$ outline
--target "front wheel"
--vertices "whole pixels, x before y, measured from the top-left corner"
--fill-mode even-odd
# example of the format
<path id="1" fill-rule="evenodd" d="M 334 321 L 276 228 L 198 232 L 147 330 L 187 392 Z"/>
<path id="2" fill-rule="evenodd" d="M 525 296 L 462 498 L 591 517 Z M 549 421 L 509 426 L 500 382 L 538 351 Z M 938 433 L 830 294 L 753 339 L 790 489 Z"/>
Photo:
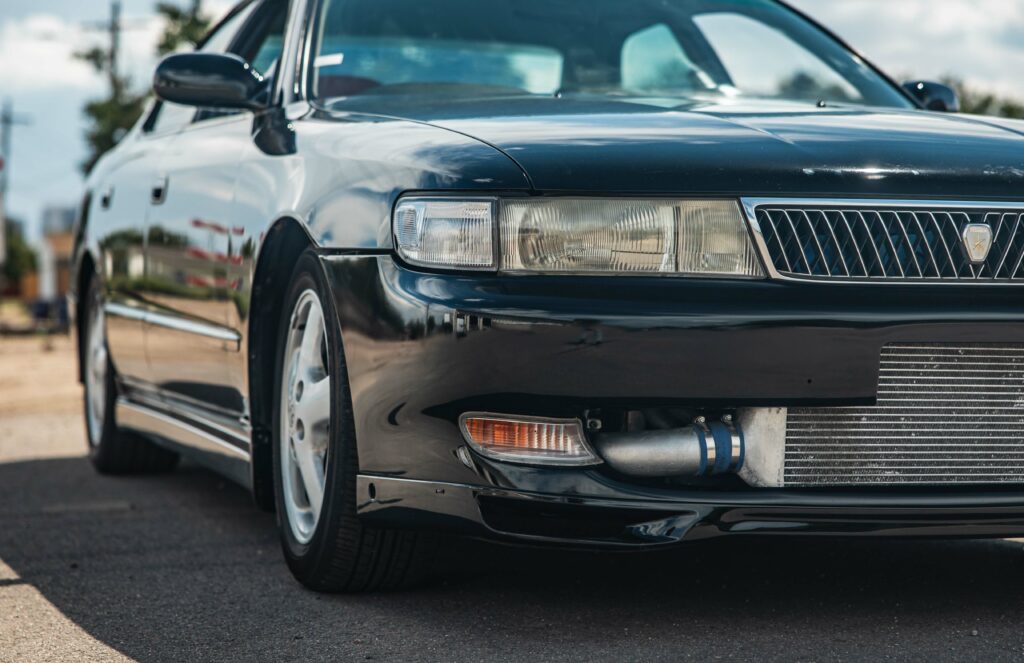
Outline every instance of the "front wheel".
<path id="1" fill-rule="evenodd" d="M 428 534 L 366 528 L 355 514 L 358 464 L 353 414 L 340 332 L 318 258 L 310 251 L 300 258 L 288 287 L 278 340 L 274 423 L 274 481 L 278 519 L 284 554 L 294 576 L 308 588 L 326 592 L 356 592 L 402 587 L 423 578 L 434 542 Z"/>

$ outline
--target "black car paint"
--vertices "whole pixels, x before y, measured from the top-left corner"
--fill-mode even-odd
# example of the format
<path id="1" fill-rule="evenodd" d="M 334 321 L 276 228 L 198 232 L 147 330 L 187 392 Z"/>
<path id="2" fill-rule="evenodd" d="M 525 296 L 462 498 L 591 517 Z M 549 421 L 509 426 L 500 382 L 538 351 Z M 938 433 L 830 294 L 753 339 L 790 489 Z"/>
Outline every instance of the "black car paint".
<path id="1" fill-rule="evenodd" d="M 1024 533 L 1024 493 L 772 491 L 709 492 L 635 484 L 597 470 L 558 470 L 509 466 L 468 454 L 454 422 L 461 412 L 472 410 L 574 415 L 585 409 L 676 403 L 723 408 L 752 405 L 867 404 L 875 397 L 879 349 L 891 341 L 1012 341 L 1024 331 L 1021 297 L 1014 288 L 976 286 L 840 287 L 811 284 L 666 278 L 525 277 L 433 273 L 404 266 L 392 253 L 390 213 L 401 194 L 424 193 L 523 196 L 581 195 L 865 197 L 1016 201 L 1024 181 L 1024 123 L 911 111 L 787 104 L 736 104 L 577 97 L 454 98 L 429 104 L 422 99 L 355 97 L 326 108 L 287 97 L 280 83 L 267 110 L 205 120 L 176 137 L 148 136 L 140 125 L 92 174 L 81 244 L 77 255 L 100 270 L 112 302 L 135 314 L 110 321 L 111 353 L 124 378 L 125 395 L 190 421 L 213 422 L 238 440 L 261 432 L 248 407 L 259 398 L 251 392 L 252 339 L 268 321 L 254 318 L 253 283 L 269 238 L 284 224 L 296 224 L 317 248 L 334 290 L 349 367 L 363 485 L 375 484 L 374 499 L 361 492 L 360 512 L 369 520 L 412 526 L 442 525 L 494 535 L 479 509 L 480 497 L 670 513 L 664 519 L 635 524 L 648 536 L 618 542 L 643 545 L 720 532 L 841 532 L 989 535 Z M 198 325 L 205 337 L 154 324 L 157 318 Z M 166 175 L 166 201 L 150 206 L 153 182 Z M 461 316 L 470 324 L 462 336 L 450 321 Z"/>
<path id="2" fill-rule="evenodd" d="M 529 176 L 534 189 L 541 192 L 745 196 L 768 195 L 810 196 L 939 197 L 951 190 L 969 198 L 1000 198 L 1024 185 L 1024 122 L 1015 130 L 994 126 L 982 118 L 912 111 L 843 107 L 818 108 L 813 105 L 775 102 L 739 103 L 689 102 L 653 99 L 619 100 L 565 96 L 561 98 L 525 98 L 436 100 L 351 98 L 332 107 L 344 112 L 326 117 L 352 117 L 343 111 L 399 115 L 483 140 L 513 158 Z"/>

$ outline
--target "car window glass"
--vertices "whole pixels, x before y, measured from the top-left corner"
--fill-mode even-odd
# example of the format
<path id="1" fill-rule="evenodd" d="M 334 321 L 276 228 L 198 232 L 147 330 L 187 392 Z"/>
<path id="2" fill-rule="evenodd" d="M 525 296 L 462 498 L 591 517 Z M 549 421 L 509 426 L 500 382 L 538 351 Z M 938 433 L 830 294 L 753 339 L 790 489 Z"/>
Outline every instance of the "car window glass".
<path id="1" fill-rule="evenodd" d="M 864 99 L 856 88 L 843 78 L 829 65 L 781 32 L 767 25 L 735 13 L 713 13 L 696 17 L 695 22 L 726 68 L 735 88 L 750 96 L 814 101 L 859 102 Z M 744 48 L 743 44 L 758 44 L 757 48 Z M 768 52 L 774 57 L 763 57 Z"/>
<path id="2" fill-rule="evenodd" d="M 265 25 L 265 32 L 255 48 L 249 48 L 247 53 L 238 53 L 243 57 L 258 71 L 266 77 L 273 76 L 276 72 L 278 61 L 283 50 L 284 42 L 284 36 L 287 20 L 287 9 L 284 3 L 280 3 L 277 7 L 273 16 Z"/>
<path id="3" fill-rule="evenodd" d="M 148 123 L 148 132 L 154 134 L 174 132 L 189 124 L 196 115 L 196 108 L 160 101 L 155 109 L 155 118 Z M 219 27 L 217 31 L 211 35 L 199 50 L 200 52 L 223 53 L 227 51 L 239 30 L 254 10 L 255 2 L 233 16 Z"/>
<path id="4" fill-rule="evenodd" d="M 826 32 L 775 0 L 490 0 L 323 0 L 317 18 L 309 84 L 314 97 L 334 105 L 359 105 L 358 97 L 433 95 L 437 97 L 522 94 L 603 95 L 625 100 L 648 98 L 718 100 L 735 97 L 817 103 L 821 101 L 905 108 L 912 107 L 905 94 Z"/>
<path id="5" fill-rule="evenodd" d="M 692 90 L 712 90 L 715 86 L 714 80 L 689 58 L 668 26 L 664 24 L 658 24 L 632 34 L 624 41 L 621 57 L 622 89 L 634 91 L 661 90 L 670 88 Z"/>
<path id="6" fill-rule="evenodd" d="M 451 22 L 444 34 L 435 33 L 427 26 L 421 25 L 422 30 L 402 32 L 401 28 L 388 20 L 388 13 L 398 10 L 392 3 L 377 6 L 333 0 L 327 3 L 321 17 L 321 34 L 317 54 L 313 61 L 316 88 L 321 97 L 338 97 L 358 94 L 379 88 L 417 90 L 425 86 L 473 87 L 494 90 L 523 90 L 536 94 L 551 94 L 558 90 L 563 77 L 564 56 L 556 49 L 531 43 L 528 35 L 521 39 L 488 38 L 472 21 Z M 424 6 L 416 11 L 429 11 L 430 7 Z"/>

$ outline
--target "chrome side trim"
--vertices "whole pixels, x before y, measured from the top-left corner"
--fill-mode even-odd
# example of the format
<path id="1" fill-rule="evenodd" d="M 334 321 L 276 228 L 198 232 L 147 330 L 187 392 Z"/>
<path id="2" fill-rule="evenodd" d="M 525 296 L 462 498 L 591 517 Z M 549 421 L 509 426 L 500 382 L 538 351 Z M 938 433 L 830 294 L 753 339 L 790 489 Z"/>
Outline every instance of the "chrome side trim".
<path id="1" fill-rule="evenodd" d="M 161 313 L 140 307 L 109 302 L 104 305 L 105 313 L 121 318 L 139 321 L 159 327 L 192 334 L 225 342 L 241 344 L 241 335 L 233 330 L 211 324 L 171 315 Z"/>
<path id="2" fill-rule="evenodd" d="M 793 283 L 820 285 L 890 285 L 913 286 L 968 285 L 978 286 L 1019 287 L 1024 284 L 1019 282 L 948 278 L 927 280 L 901 279 L 863 279 L 796 277 L 780 273 L 775 267 L 761 227 L 756 215 L 757 208 L 763 206 L 823 206 L 848 207 L 869 209 L 876 207 L 900 207 L 912 209 L 942 208 L 952 210 L 976 210 L 983 209 L 1024 211 L 1024 202 L 924 200 L 904 199 L 851 199 L 831 198 L 745 197 L 740 199 L 740 204 L 747 221 L 749 229 L 767 276 L 771 280 Z"/>
<path id="3" fill-rule="evenodd" d="M 202 422 L 205 427 L 223 432 L 228 436 L 240 439 L 247 439 L 251 431 L 251 426 L 244 422 L 239 412 L 211 404 L 176 392 L 160 391 L 161 404 L 165 409 L 179 413 L 188 418 L 194 419 Z"/>
<path id="4" fill-rule="evenodd" d="M 125 305 L 111 302 L 104 303 L 104 312 L 108 315 L 135 321 L 144 322 L 147 314 L 146 310 L 138 307 Z"/>
<path id="5" fill-rule="evenodd" d="M 137 403 L 133 403 L 123 399 L 119 399 L 116 406 L 116 419 L 119 425 L 142 433 L 171 441 L 212 454 L 248 461 L 251 454 L 242 446 L 238 446 L 186 422 Z M 248 447 L 249 442 L 237 436 L 231 435 L 239 444 Z"/>
<path id="6" fill-rule="evenodd" d="M 237 332 L 210 324 L 150 311 L 146 315 L 145 321 L 149 324 L 168 329 L 189 333 L 214 339 L 221 341 L 239 343 L 242 338 Z"/>

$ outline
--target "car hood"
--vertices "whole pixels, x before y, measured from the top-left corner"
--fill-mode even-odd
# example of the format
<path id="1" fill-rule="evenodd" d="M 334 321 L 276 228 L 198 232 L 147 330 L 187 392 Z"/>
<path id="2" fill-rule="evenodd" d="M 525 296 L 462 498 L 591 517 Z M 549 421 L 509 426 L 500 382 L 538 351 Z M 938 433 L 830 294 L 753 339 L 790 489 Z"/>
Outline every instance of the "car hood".
<path id="1" fill-rule="evenodd" d="M 611 100 L 601 97 L 451 99 L 434 101 L 384 97 L 359 99 L 360 110 L 420 121 L 476 138 L 506 153 L 523 168 L 535 188 L 541 191 L 683 193 L 734 195 L 852 195 L 934 197 L 1016 198 L 1024 194 L 1024 123 L 1000 122 L 972 116 L 854 107 L 831 107 L 779 102 L 680 102 L 660 99 Z"/>

